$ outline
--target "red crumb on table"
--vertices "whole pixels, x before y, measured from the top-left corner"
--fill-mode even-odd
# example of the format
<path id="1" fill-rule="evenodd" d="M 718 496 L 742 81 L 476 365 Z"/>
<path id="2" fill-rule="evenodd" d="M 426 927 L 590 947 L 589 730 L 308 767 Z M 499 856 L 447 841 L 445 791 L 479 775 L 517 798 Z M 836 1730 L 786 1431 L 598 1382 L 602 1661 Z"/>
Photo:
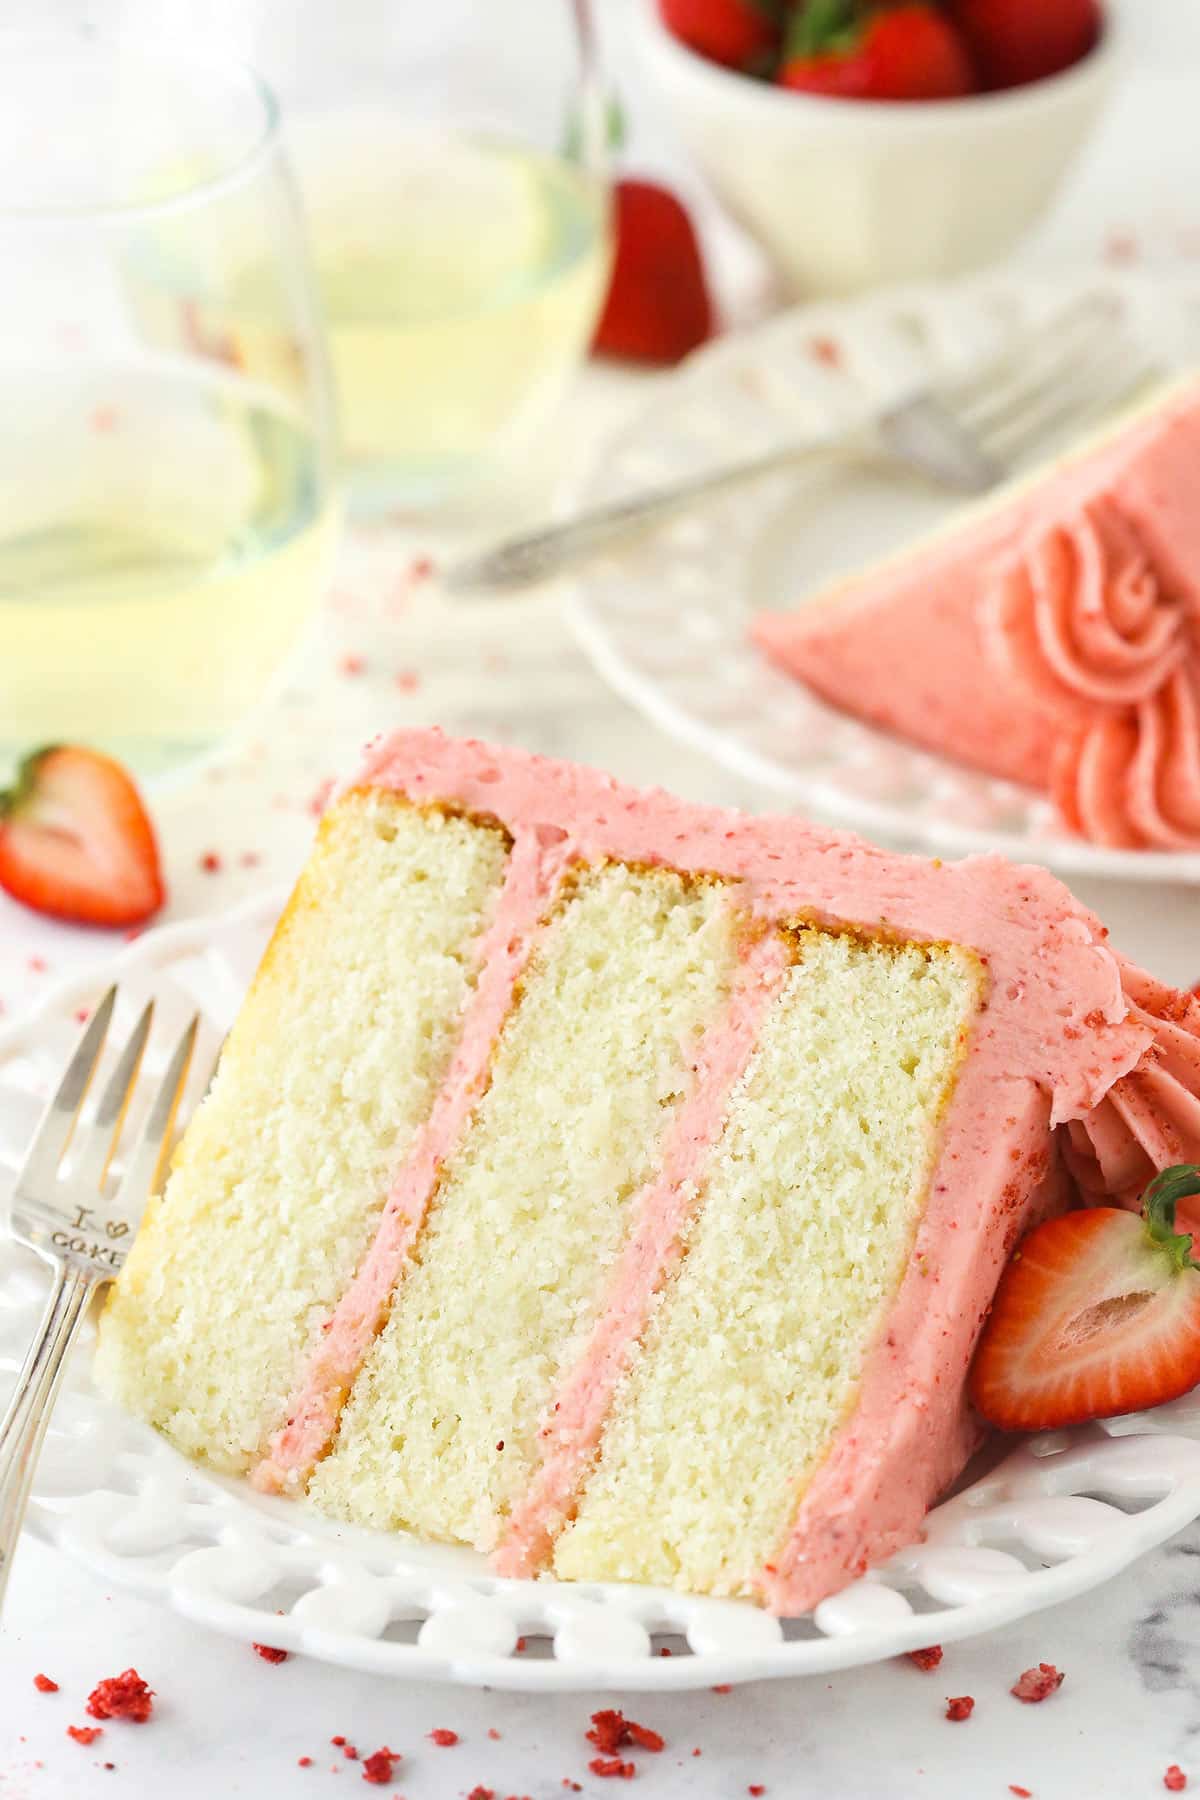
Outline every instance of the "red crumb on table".
<path id="1" fill-rule="evenodd" d="M 1018 1800 L 1033 1800 L 1033 1796 L 1031 1791 L 1023 1786 L 1016 1784 L 1009 1784 L 1009 1792 L 1018 1798 Z"/>
<path id="2" fill-rule="evenodd" d="M 713 1686 L 711 1691 L 715 1694 L 723 1695 L 728 1694 L 732 1691 L 732 1684 L 720 1684 Z"/>
<path id="3" fill-rule="evenodd" d="M 251 1646 L 255 1653 L 266 1662 L 273 1664 L 279 1664 L 286 1660 L 289 1654 L 286 1650 L 256 1642 Z"/>
<path id="4" fill-rule="evenodd" d="M 491 1789 L 486 1788 L 481 1785 L 477 1785 L 467 1796 L 467 1800 L 495 1800 L 495 1791 Z"/>
<path id="5" fill-rule="evenodd" d="M 591 1715 L 591 1728 L 586 1734 L 587 1739 L 604 1755 L 610 1756 L 623 1747 L 630 1744 L 653 1753 L 660 1753 L 666 1745 L 661 1734 L 632 1720 L 627 1720 L 618 1709 L 604 1709 Z"/>
<path id="6" fill-rule="evenodd" d="M 766 1791 L 765 1786 L 761 1784 L 750 1784 L 747 1789 L 748 1795 L 756 1797 L 764 1795 Z"/>
<path id="7" fill-rule="evenodd" d="M 1031 1704 L 1043 1702 L 1061 1686 L 1065 1678 L 1064 1674 L 1058 1671 L 1053 1664 L 1043 1662 L 1024 1671 L 1017 1679 L 1010 1691 L 1021 1702 Z"/>
<path id="8" fill-rule="evenodd" d="M 948 1697 L 947 1701 L 946 1718 L 956 1722 L 968 1719 L 974 1710 L 975 1702 L 973 1697 L 969 1696 Z"/>
<path id="9" fill-rule="evenodd" d="M 345 653 L 339 659 L 337 666 L 339 674 L 349 677 L 357 677 L 363 674 L 366 668 L 366 661 L 362 655 L 355 653 Z"/>
<path id="10" fill-rule="evenodd" d="M 828 336 L 819 336 L 810 341 L 810 351 L 815 360 L 827 367 L 841 368 L 843 360 L 843 353 L 841 347 L 836 340 Z"/>
<path id="11" fill-rule="evenodd" d="M 202 854 L 199 860 L 199 866 L 203 872 L 213 874 L 221 871 L 222 861 L 220 854 L 211 850 Z"/>
<path id="12" fill-rule="evenodd" d="M 43 1693 L 59 1692 L 59 1684 L 43 1673 L 36 1673 L 33 1679 L 33 1684 L 38 1692 Z"/>
<path id="13" fill-rule="evenodd" d="M 636 1773 L 635 1763 L 626 1762 L 616 1757 L 609 1758 L 597 1757 L 588 1762 L 588 1771 L 601 1778 L 632 1779 Z"/>
<path id="14" fill-rule="evenodd" d="M 359 1760 L 359 1752 L 355 1744 L 348 1742 L 343 1745 L 343 1756 L 349 1760 Z"/>
<path id="15" fill-rule="evenodd" d="M 912 1651 L 908 1653 L 909 1660 L 919 1669 L 923 1671 L 931 1671 L 937 1668 L 943 1660 L 944 1653 L 940 1644 Z"/>
<path id="16" fill-rule="evenodd" d="M 93 430 L 99 433 L 109 433 L 115 430 L 118 422 L 118 413 L 116 408 L 110 405 L 106 405 L 95 409 L 91 417 L 91 422 Z"/>
<path id="17" fill-rule="evenodd" d="M 563 1777 L 561 1783 L 562 1787 L 567 1790 L 573 1792 L 582 1792 L 582 1785 L 568 1777 Z"/>
<path id="18" fill-rule="evenodd" d="M 362 1779 L 370 1784 L 384 1785 L 392 1780 L 394 1764 L 401 1760 L 401 1754 L 384 1746 L 364 1759 L 362 1769 Z"/>
<path id="19" fill-rule="evenodd" d="M 46 959 L 37 954 L 28 959 L 27 968 L 34 973 L 42 973 L 46 972 L 48 966 Z"/>
<path id="20" fill-rule="evenodd" d="M 488 1728 L 487 1735 L 492 1741 L 500 1741 L 502 1736 L 501 1732 L 494 1727 Z"/>
<path id="21" fill-rule="evenodd" d="M 100 1719 L 121 1718 L 136 1722 L 145 1722 L 151 1715 L 153 1704 L 153 1692 L 133 1667 L 117 1676 L 101 1680 L 89 1696 L 86 1709 L 90 1716 Z"/>
<path id="22" fill-rule="evenodd" d="M 1176 1792 L 1183 1791 L 1187 1786 L 1187 1777 L 1178 1764 L 1172 1764 L 1166 1770 L 1163 1777 L 1163 1785 L 1169 1791 Z"/>
<path id="23" fill-rule="evenodd" d="M 435 1728 L 428 1733 L 430 1741 L 438 1747 L 453 1747 L 459 1743 L 458 1733 L 448 1728 Z"/>
<path id="24" fill-rule="evenodd" d="M 258 851 L 249 850 L 241 853 L 238 859 L 240 867 L 247 868 L 253 868 L 259 866 L 261 862 L 261 855 Z"/>
<path id="25" fill-rule="evenodd" d="M 527 1646 L 527 1639 L 523 1636 L 519 1636 L 516 1641 L 515 1646 L 515 1651 L 519 1653 L 524 1652 Z"/>
<path id="26" fill-rule="evenodd" d="M 415 670 L 402 670 L 397 673 L 394 680 L 395 687 L 402 692 L 413 692 L 420 688 L 421 678 Z"/>
<path id="27" fill-rule="evenodd" d="M 89 1746 L 103 1734 L 103 1728 L 98 1726 L 89 1727 L 71 1725 L 66 1728 L 66 1735 L 83 1746 Z"/>
<path id="28" fill-rule="evenodd" d="M 432 558 L 426 555 L 413 559 L 408 568 L 409 580 L 420 581 L 428 579 L 434 573 L 434 564 Z"/>
<path id="29" fill-rule="evenodd" d="M 313 1766 L 313 1757 L 305 1755 L 298 1758 L 298 1766 L 302 1768 L 307 1768 Z"/>
<path id="30" fill-rule="evenodd" d="M 347 1740 L 344 1735 L 339 1734 L 331 1737 L 330 1742 L 332 1746 L 339 1747 L 344 1746 Z"/>

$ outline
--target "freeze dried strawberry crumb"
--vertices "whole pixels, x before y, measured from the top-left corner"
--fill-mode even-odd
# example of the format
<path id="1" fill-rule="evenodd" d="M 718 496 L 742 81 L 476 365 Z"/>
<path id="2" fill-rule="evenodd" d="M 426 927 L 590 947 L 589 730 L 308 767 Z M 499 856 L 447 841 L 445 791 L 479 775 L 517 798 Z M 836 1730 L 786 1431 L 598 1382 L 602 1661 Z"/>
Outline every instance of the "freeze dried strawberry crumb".
<path id="1" fill-rule="evenodd" d="M 347 1740 L 344 1735 L 339 1735 L 332 1736 L 330 1740 L 331 1745 L 338 1747 L 344 1746 Z"/>
<path id="2" fill-rule="evenodd" d="M 83 1746 L 89 1746 L 103 1734 L 103 1728 L 98 1726 L 91 1727 L 71 1725 L 66 1728 L 66 1735 Z"/>
<path id="3" fill-rule="evenodd" d="M 923 1671 L 931 1671 L 937 1668 L 943 1660 L 944 1653 L 940 1644 L 915 1650 L 908 1653 L 909 1660 L 919 1669 Z"/>
<path id="4" fill-rule="evenodd" d="M 313 1766 L 313 1757 L 305 1755 L 298 1758 L 298 1766 L 304 1768 Z"/>
<path id="5" fill-rule="evenodd" d="M 338 664 L 339 672 L 348 677 L 357 677 L 364 672 L 366 665 L 364 657 L 355 653 L 347 653 L 340 658 Z"/>
<path id="6" fill-rule="evenodd" d="M 352 1743 L 346 1742 L 343 1747 L 343 1756 L 349 1760 L 358 1760 L 359 1754 L 357 1747 Z"/>
<path id="7" fill-rule="evenodd" d="M 222 859 L 218 853 L 210 850 L 202 855 L 199 860 L 199 865 L 203 872 L 213 874 L 221 871 L 222 865 Z"/>
<path id="8" fill-rule="evenodd" d="M 1017 1800 L 1033 1800 L 1033 1796 L 1031 1791 L 1023 1786 L 1016 1784 L 1009 1784 L 1009 1789 L 1010 1793 L 1017 1797 Z"/>
<path id="9" fill-rule="evenodd" d="M 445 1728 L 435 1728 L 428 1733 L 430 1741 L 439 1747 L 451 1747 L 458 1744 L 459 1736 L 455 1731 Z"/>
<path id="10" fill-rule="evenodd" d="M 711 1689 L 713 1693 L 721 1695 L 729 1694 L 732 1690 L 731 1684 L 718 1684 Z"/>
<path id="11" fill-rule="evenodd" d="M 467 1797 L 467 1800 L 495 1800 L 495 1790 L 485 1788 L 481 1785 L 477 1785 L 470 1793 Z"/>
<path id="12" fill-rule="evenodd" d="M 632 1779 L 636 1772 L 634 1762 L 626 1762 L 616 1757 L 609 1758 L 597 1757 L 589 1762 L 588 1767 L 590 1772 L 601 1778 Z"/>
<path id="13" fill-rule="evenodd" d="M 1177 1792 L 1184 1790 L 1187 1786 L 1187 1777 L 1178 1764 L 1172 1764 L 1164 1771 L 1163 1784 L 1168 1791 Z"/>
<path id="14" fill-rule="evenodd" d="M 516 1641 L 515 1646 L 515 1651 L 519 1653 L 524 1652 L 527 1646 L 527 1639 L 523 1636 L 519 1636 Z"/>
<path id="15" fill-rule="evenodd" d="M 761 1784 L 750 1784 L 747 1789 L 748 1795 L 756 1797 L 764 1795 L 766 1791 L 765 1787 Z"/>
<path id="16" fill-rule="evenodd" d="M 283 1649 L 255 1642 L 251 1646 L 257 1655 L 267 1662 L 273 1664 L 279 1664 L 288 1659 L 289 1653 Z"/>
<path id="17" fill-rule="evenodd" d="M 975 1703 L 974 1698 L 969 1696 L 948 1698 L 947 1705 L 946 1718 L 953 1721 L 962 1721 L 968 1719 L 972 1714 Z"/>
<path id="18" fill-rule="evenodd" d="M 591 1728 L 585 1736 L 602 1754 L 611 1755 L 628 1741 L 624 1717 L 618 1709 L 603 1709 L 591 1715 Z"/>
<path id="19" fill-rule="evenodd" d="M 500 1741 L 502 1736 L 499 1730 L 494 1727 L 488 1728 L 487 1735 L 492 1741 Z"/>
<path id="20" fill-rule="evenodd" d="M 635 1746 L 653 1753 L 660 1753 L 665 1746 L 665 1740 L 658 1732 L 632 1721 L 627 1721 L 627 1730 L 629 1738 Z"/>
<path id="21" fill-rule="evenodd" d="M 33 1684 L 38 1692 L 45 1693 L 59 1692 L 59 1684 L 44 1674 L 38 1672 L 33 1679 Z"/>
<path id="22" fill-rule="evenodd" d="M 385 1746 L 364 1759 L 362 1769 L 362 1779 L 370 1784 L 384 1785 L 392 1780 L 394 1764 L 402 1759 L 400 1754 Z"/>
<path id="23" fill-rule="evenodd" d="M 153 1704 L 153 1692 L 133 1667 L 118 1676 L 102 1680 L 90 1694 L 86 1709 L 90 1716 L 100 1719 L 121 1718 L 136 1722 L 145 1722 L 151 1715 Z"/>
<path id="24" fill-rule="evenodd" d="M 1010 1691 L 1020 1701 L 1031 1704 L 1042 1702 L 1061 1686 L 1066 1677 L 1052 1664 L 1043 1662 L 1022 1672 Z"/>
<path id="25" fill-rule="evenodd" d="M 561 1784 L 564 1789 L 573 1792 L 582 1792 L 582 1786 L 569 1777 L 563 1777 Z"/>

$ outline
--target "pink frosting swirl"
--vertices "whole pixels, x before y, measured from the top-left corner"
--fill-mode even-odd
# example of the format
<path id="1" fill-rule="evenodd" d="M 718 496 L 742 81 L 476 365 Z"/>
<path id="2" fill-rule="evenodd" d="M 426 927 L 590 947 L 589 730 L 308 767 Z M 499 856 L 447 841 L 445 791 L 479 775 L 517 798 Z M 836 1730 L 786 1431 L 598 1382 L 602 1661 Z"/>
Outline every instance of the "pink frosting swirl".
<path id="1" fill-rule="evenodd" d="M 1122 847 L 1188 848 L 1200 846 L 1200 696 L 1193 614 L 1187 602 L 1167 591 L 1130 523 L 1111 501 L 1094 501 L 1032 539 L 1014 562 L 1006 566 L 984 596 L 982 623 L 989 654 L 1022 694 L 1061 727 L 1051 773 L 1051 791 L 1061 816 L 1072 829 L 1097 842 Z"/>
<path id="2" fill-rule="evenodd" d="M 1118 955 L 1123 990 L 1132 1019 L 1154 1031 L 1154 1039 L 1138 1061 L 1083 1118 L 1065 1125 L 1067 1164 L 1085 1199 L 1093 1203 L 1120 1204 L 1136 1209 L 1147 1184 L 1160 1169 L 1182 1162 L 1200 1162 L 1200 999 L 1165 985 Z M 1179 1214 L 1185 1228 L 1200 1234 L 1200 1199 L 1182 1203 Z"/>

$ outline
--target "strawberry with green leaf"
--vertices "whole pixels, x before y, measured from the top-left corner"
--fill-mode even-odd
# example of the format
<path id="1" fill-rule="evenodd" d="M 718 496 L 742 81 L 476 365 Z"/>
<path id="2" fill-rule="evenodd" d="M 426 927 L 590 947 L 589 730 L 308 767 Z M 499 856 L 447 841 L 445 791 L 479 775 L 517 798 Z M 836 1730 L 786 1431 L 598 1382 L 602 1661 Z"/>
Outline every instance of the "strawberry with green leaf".
<path id="1" fill-rule="evenodd" d="M 0 793 L 0 886 L 21 903 L 37 911 L 72 922 L 113 927 L 140 925 L 162 906 L 165 896 L 154 830 L 132 779 L 117 762 L 88 748 L 58 744 L 32 753 L 21 763 L 12 789 Z"/>
<path id="2" fill-rule="evenodd" d="M 1028 1234 L 1004 1272 L 973 1365 L 969 1387 L 971 1400 L 985 1419 L 1007 1431 L 1042 1431 L 1151 1407 L 1181 1395 L 1200 1383 L 1200 1265 L 1192 1255 L 1192 1236 L 1175 1232 L 1175 1209 L 1179 1200 L 1200 1194 L 1200 1167 L 1181 1165 L 1163 1170 L 1145 1191 L 1141 1216 L 1123 1209 L 1100 1207 L 1069 1212 L 1043 1223 Z"/>
<path id="3" fill-rule="evenodd" d="M 960 97 L 973 92 L 977 84 L 968 51 L 954 23 L 935 5 L 917 0 L 886 7 L 863 5 L 860 0 L 801 0 L 786 31 L 778 82 L 792 90 L 833 98 L 882 101 L 930 101 Z"/>

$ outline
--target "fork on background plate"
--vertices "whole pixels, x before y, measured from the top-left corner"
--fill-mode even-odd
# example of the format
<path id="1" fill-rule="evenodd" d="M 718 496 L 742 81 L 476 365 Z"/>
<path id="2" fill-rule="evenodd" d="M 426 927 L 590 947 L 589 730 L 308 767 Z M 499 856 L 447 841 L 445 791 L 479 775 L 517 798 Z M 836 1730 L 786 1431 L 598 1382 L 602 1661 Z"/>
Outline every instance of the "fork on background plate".
<path id="1" fill-rule="evenodd" d="M 93 1118 L 79 1118 L 107 1037 L 117 997 L 115 986 L 99 1002 L 40 1124 L 13 1190 L 10 1223 L 12 1237 L 52 1266 L 54 1277 L 40 1332 L 18 1373 L 15 1391 L 0 1426 L 0 1605 L 3 1599 L 39 1452 L 69 1351 L 95 1291 L 118 1275 L 149 1196 L 154 1192 L 171 1143 L 200 1023 L 195 1016 L 177 1043 L 114 1192 L 106 1194 L 107 1177 L 135 1090 L 153 1019 L 153 1001 L 145 1007 L 103 1089 Z M 71 1145 L 75 1150 L 65 1174 L 61 1167 Z"/>
<path id="2" fill-rule="evenodd" d="M 731 463 L 588 510 L 551 527 L 508 540 L 449 566 L 440 583 L 449 594 L 520 587 L 546 579 L 572 563 L 609 548 L 703 499 L 756 479 L 841 454 L 887 460 L 962 494 L 982 494 L 1004 481 L 1040 451 L 1053 447 L 1071 434 L 1095 429 L 1161 375 L 1160 367 L 1131 334 L 1127 321 L 1108 297 L 1087 297 L 1035 327 L 1017 333 L 994 355 L 966 371 L 924 384 L 853 429 L 784 444 L 764 455 Z"/>

